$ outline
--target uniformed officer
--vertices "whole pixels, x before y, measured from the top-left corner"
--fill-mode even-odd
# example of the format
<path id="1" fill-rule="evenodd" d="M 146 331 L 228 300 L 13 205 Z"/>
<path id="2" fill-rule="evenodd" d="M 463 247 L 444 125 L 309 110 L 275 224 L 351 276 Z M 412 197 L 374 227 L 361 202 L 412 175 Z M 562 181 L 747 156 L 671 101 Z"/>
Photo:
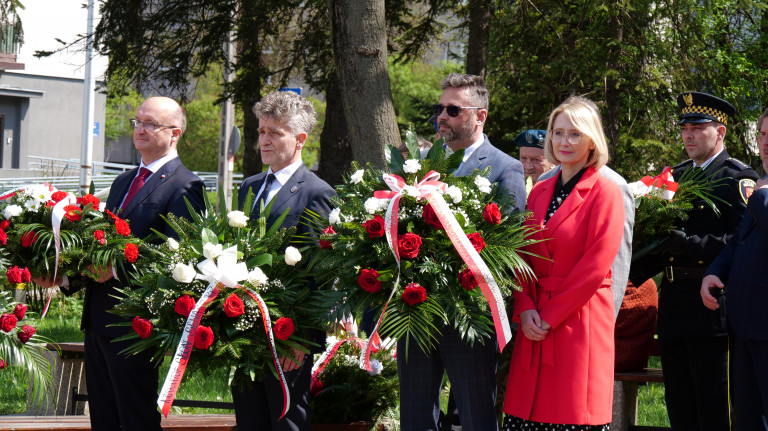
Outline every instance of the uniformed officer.
<path id="1" fill-rule="evenodd" d="M 735 109 L 730 103 L 709 94 L 691 92 L 678 95 L 677 104 L 681 111 L 679 121 L 684 147 L 690 159 L 673 167 L 674 180 L 678 180 L 687 169 L 702 168 L 711 182 L 717 183 L 713 190 L 714 202 L 721 214 L 717 214 L 702 200 L 694 201 L 687 220 L 682 222 L 658 248 L 655 255 L 637 262 L 639 267 L 653 267 L 656 273 L 662 268 L 663 276 L 660 292 L 658 322 L 657 326 L 661 359 L 664 372 L 665 396 L 671 428 L 677 430 L 729 430 L 728 369 L 728 339 L 725 322 L 725 306 L 713 311 L 703 306 L 699 292 L 706 268 L 735 233 L 758 175 L 751 167 L 729 156 L 723 145 L 727 122 L 735 113 Z M 630 280 L 642 282 L 641 277 L 633 264 Z M 647 270 L 646 276 L 655 272 Z"/>
<path id="2" fill-rule="evenodd" d="M 537 181 L 542 174 L 552 168 L 553 166 L 546 158 L 544 154 L 544 143 L 546 134 L 546 130 L 530 129 L 522 132 L 515 137 L 513 141 L 519 148 L 519 160 L 523 165 L 526 184 L 526 191 L 529 192 L 532 187 Z"/>

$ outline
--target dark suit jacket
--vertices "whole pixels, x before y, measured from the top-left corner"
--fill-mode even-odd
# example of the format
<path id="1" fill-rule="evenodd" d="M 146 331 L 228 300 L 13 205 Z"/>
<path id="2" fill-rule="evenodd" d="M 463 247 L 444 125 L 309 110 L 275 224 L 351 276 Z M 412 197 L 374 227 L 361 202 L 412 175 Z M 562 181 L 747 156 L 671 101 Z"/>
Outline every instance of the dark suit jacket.
<path id="1" fill-rule="evenodd" d="M 298 169 L 280 189 L 274 197 L 272 209 L 267 219 L 267 225 L 271 226 L 285 210 L 290 209 L 280 228 L 296 226 L 299 234 L 310 233 L 310 226 L 302 222 L 302 216 L 306 208 L 327 219 L 330 209 L 330 198 L 335 195 L 335 190 L 309 170 L 302 164 Z M 253 192 L 254 196 L 257 195 L 268 173 L 261 173 L 244 179 L 241 185 L 238 196 L 238 205 L 241 211 L 249 189 Z M 255 219 L 255 211 L 250 218 Z"/>
<path id="2" fill-rule="evenodd" d="M 749 199 L 746 211 L 735 236 L 727 244 L 723 250 L 707 269 L 707 274 L 717 275 L 726 285 L 727 308 L 726 313 L 728 323 L 733 331 L 740 337 L 759 340 L 768 340 L 768 267 L 765 263 L 765 259 L 768 254 L 768 189 L 758 189 Z"/>
<path id="3" fill-rule="evenodd" d="M 525 210 L 527 193 L 525 187 L 524 174 L 522 164 L 516 159 L 506 154 L 492 145 L 489 141 L 487 136 L 484 135 L 485 141 L 470 156 L 453 175 L 459 177 L 471 175 L 475 169 L 483 169 L 489 166 L 491 167 L 491 171 L 487 178 L 492 183 L 499 182 L 499 192 L 505 192 L 515 197 L 515 207 L 519 210 Z"/>
<path id="4" fill-rule="evenodd" d="M 126 208 L 119 212 L 118 208 L 129 188 L 138 168 L 126 172 L 118 176 L 112 184 L 105 207 L 128 221 L 133 235 L 143 239 L 150 235 L 152 228 L 169 236 L 176 237 L 175 233 L 160 216 L 170 214 L 188 218 L 189 214 L 184 198 L 186 197 L 197 211 L 204 208 L 203 194 L 206 186 L 200 179 L 186 168 L 178 157 L 169 161 L 153 174 L 136 194 Z M 130 285 L 126 275 L 121 274 L 120 280 L 112 279 L 101 285 L 88 278 L 81 278 L 83 285 L 74 288 L 90 287 L 86 292 L 82 322 L 82 329 L 92 330 L 111 337 L 121 336 L 132 329 L 124 327 L 106 327 L 123 319 L 106 311 L 112 309 L 118 302 L 112 295 L 119 294 L 113 288 Z"/>

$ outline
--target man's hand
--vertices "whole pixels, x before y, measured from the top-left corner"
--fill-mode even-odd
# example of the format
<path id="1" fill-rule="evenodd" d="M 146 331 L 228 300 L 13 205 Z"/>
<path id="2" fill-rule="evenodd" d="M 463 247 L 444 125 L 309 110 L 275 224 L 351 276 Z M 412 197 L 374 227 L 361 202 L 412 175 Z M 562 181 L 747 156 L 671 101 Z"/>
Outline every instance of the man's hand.
<path id="1" fill-rule="evenodd" d="M 540 341 L 544 339 L 551 327 L 549 324 L 542 320 L 539 314 L 536 310 L 527 310 L 520 313 L 521 323 L 521 328 L 525 336 L 532 341 Z"/>
<path id="2" fill-rule="evenodd" d="M 715 288 L 721 289 L 724 288 L 724 285 L 718 276 L 710 274 L 705 276 L 702 281 L 702 285 L 700 290 L 700 294 L 704 305 L 711 310 L 717 310 L 720 306 L 717 300 L 711 293 Z"/>
<path id="3" fill-rule="evenodd" d="M 298 369 L 301 365 L 303 361 L 305 354 L 303 351 L 293 348 L 292 347 L 293 356 L 293 360 L 287 356 L 281 356 L 279 359 L 282 368 L 284 372 L 292 371 Z"/>
<path id="4" fill-rule="evenodd" d="M 61 275 L 58 275 L 55 281 L 52 277 L 32 277 L 31 280 L 37 285 L 44 288 L 50 288 L 56 286 L 60 286 L 62 283 L 62 279 Z"/>
<path id="5" fill-rule="evenodd" d="M 99 283 L 103 283 L 113 278 L 113 269 L 112 265 L 105 267 L 96 267 L 90 264 L 87 268 L 87 273 L 85 274 L 91 278 L 95 281 Z"/>

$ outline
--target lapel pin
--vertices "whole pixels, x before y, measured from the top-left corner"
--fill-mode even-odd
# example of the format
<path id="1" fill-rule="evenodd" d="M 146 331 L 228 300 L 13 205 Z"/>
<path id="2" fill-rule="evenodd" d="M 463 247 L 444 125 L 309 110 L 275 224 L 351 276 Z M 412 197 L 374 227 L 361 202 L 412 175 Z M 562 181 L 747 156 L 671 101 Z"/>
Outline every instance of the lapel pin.
<path id="1" fill-rule="evenodd" d="M 293 186 L 290 190 L 291 193 L 295 193 L 298 189 L 298 187 L 297 186 Z"/>
<path id="2" fill-rule="evenodd" d="M 161 179 L 163 179 L 167 176 L 163 174 L 162 176 L 161 174 Z"/>

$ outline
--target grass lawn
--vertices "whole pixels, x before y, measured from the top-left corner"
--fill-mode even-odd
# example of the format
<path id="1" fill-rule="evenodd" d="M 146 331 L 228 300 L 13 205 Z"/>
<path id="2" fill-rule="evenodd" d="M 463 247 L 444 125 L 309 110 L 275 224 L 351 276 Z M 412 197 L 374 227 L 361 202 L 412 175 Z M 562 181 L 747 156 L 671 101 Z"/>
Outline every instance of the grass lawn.
<path id="1" fill-rule="evenodd" d="M 56 298 L 52 301 L 50 313 L 41 321 L 38 314 L 29 313 L 29 323 L 37 328 L 39 333 L 58 342 L 75 342 L 83 340 L 83 335 L 79 328 L 83 300 L 75 298 Z M 211 375 L 187 372 L 177 394 L 177 399 L 218 401 L 231 402 L 231 394 L 227 386 L 225 370 L 222 369 Z M 24 412 L 27 386 L 27 379 L 24 372 L 16 368 L 9 367 L 0 371 L 0 415 L 16 414 Z M 669 426 L 664 399 L 664 388 L 662 384 L 653 383 L 639 388 L 638 424 L 648 426 Z M 194 414 L 233 413 L 227 410 L 173 407 L 171 413 L 178 414 L 183 413 Z M 159 385 L 161 385 L 168 367 L 168 359 L 161 368 Z M 660 367 L 659 358 L 653 357 L 649 363 L 649 367 Z M 443 410 L 447 401 L 445 393 L 442 400 Z"/>

